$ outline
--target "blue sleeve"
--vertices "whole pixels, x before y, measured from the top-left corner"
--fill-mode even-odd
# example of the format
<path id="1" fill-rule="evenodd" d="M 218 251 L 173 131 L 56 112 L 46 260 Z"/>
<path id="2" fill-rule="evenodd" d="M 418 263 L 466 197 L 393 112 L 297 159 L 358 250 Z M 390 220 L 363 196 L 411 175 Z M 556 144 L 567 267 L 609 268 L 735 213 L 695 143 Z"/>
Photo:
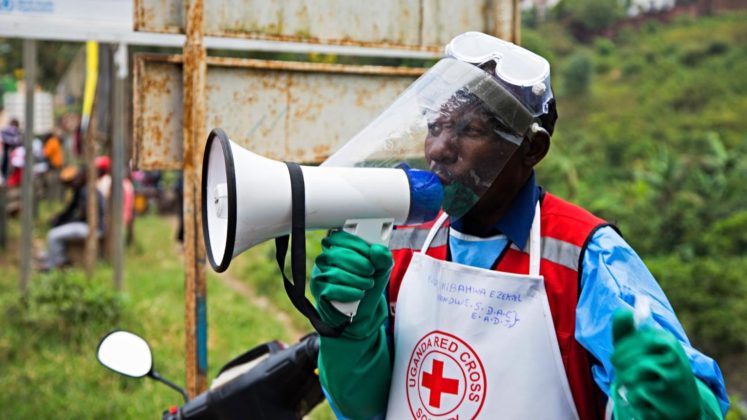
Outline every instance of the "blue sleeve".
<path id="1" fill-rule="evenodd" d="M 611 383 L 614 377 L 614 369 L 611 363 L 612 345 L 612 315 L 618 308 L 626 308 L 632 311 L 636 296 L 647 296 L 651 303 L 651 321 L 659 327 L 672 333 L 681 343 L 688 356 L 695 376 L 707 384 L 719 401 L 723 414 L 728 409 L 729 403 L 721 371 L 715 361 L 692 347 L 666 296 L 641 259 L 619 234 L 609 227 L 604 227 L 595 232 L 586 249 L 582 263 L 581 288 L 576 314 L 575 338 L 596 359 L 592 367 L 593 378 L 602 391 L 609 395 Z"/>
<path id="2" fill-rule="evenodd" d="M 322 389 L 323 393 L 329 404 L 331 409 L 337 420 L 351 420 L 344 416 L 335 405 L 332 398 L 331 398 L 326 389 L 323 386 Z M 384 420 L 386 414 L 382 413 L 382 414 L 374 416 L 369 420 Z"/>

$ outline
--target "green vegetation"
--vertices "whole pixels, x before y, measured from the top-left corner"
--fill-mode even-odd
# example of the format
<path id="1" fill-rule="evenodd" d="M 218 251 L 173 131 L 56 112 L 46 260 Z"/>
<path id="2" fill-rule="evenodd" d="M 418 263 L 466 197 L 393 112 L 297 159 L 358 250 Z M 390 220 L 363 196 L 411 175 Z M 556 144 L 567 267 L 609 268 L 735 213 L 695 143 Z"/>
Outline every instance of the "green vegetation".
<path id="1" fill-rule="evenodd" d="M 557 5 L 553 10 L 553 14 L 566 23 L 570 30 L 576 33 L 591 32 L 598 32 L 607 29 L 624 18 L 626 14 L 626 10 L 628 1 L 612 0 L 564 0 Z"/>
<path id="2" fill-rule="evenodd" d="M 54 91 L 59 76 L 63 74 L 75 57 L 82 45 L 81 43 L 63 42 L 39 41 L 37 58 L 38 72 L 37 77 L 42 88 L 47 91 Z M 7 91 L 15 91 L 15 78 L 23 80 L 22 59 L 22 40 L 17 38 L 0 38 L 0 75 L 5 75 L 0 81 L 0 93 Z"/>
<path id="3" fill-rule="evenodd" d="M 175 220 L 147 215 L 136 222 L 136 242 L 126 253 L 125 293 L 113 293 L 111 268 L 101 263 L 91 280 L 86 280 L 81 269 L 70 269 L 63 272 L 37 275 L 33 278 L 26 302 L 19 298 L 17 286 L 18 264 L 13 248 L 0 254 L 3 273 L 0 279 L 0 347 L 0 387 L 5 390 L 0 396 L 0 417 L 9 419 L 100 418 L 124 419 L 155 418 L 165 409 L 181 403 L 181 397 L 168 387 L 151 380 L 126 378 L 108 370 L 98 363 L 95 353 L 99 339 L 112 329 L 128 329 L 146 338 L 153 348 L 155 368 L 165 377 L 179 384 L 184 384 L 184 283 L 183 264 L 179 246 L 174 240 Z M 209 378 L 214 378 L 222 364 L 257 344 L 275 339 L 291 343 L 311 329 L 296 319 L 290 328 L 276 316 L 279 311 L 272 301 L 263 306 L 256 305 L 244 295 L 233 290 L 225 280 L 210 273 L 208 280 Z M 330 419 L 331 414 L 325 404 L 314 411 L 313 419 Z M 18 238 L 18 221 L 11 223 L 12 243 Z M 283 290 L 279 280 L 275 277 L 277 290 Z M 42 239 L 43 229 L 37 229 L 36 236 Z M 288 307 L 283 312 L 295 315 Z"/>
<path id="4" fill-rule="evenodd" d="M 527 41 L 549 40 L 560 116 L 550 153 L 539 169 L 539 181 L 550 191 L 582 205 L 614 223 L 646 261 L 668 295 L 693 343 L 719 361 L 731 393 L 747 396 L 747 368 L 743 365 L 747 352 L 747 232 L 747 198 L 744 193 L 744 181 L 747 177 L 747 120 L 743 115 L 747 107 L 747 87 L 743 82 L 747 66 L 747 32 L 744 12 L 696 20 L 684 19 L 670 25 L 647 23 L 640 34 L 622 31 L 616 40 L 601 38 L 582 45 L 552 23 L 527 34 Z"/>

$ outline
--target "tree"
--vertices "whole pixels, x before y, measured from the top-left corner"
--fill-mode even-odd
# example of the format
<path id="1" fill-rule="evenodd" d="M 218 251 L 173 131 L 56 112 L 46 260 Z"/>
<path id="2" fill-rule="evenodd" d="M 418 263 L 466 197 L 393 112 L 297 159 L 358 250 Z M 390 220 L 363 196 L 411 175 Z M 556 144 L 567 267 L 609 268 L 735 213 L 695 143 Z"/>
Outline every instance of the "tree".
<path id="1" fill-rule="evenodd" d="M 38 81 L 44 90 L 52 91 L 59 80 L 78 51 L 83 45 L 82 43 L 42 41 L 38 43 L 37 64 L 38 62 Z M 6 39 L 0 38 L 0 76 L 4 76 L 13 75 L 17 70 L 22 69 L 22 39 Z"/>
<path id="2" fill-rule="evenodd" d="M 590 40 L 594 34 L 598 34 L 610 28 L 619 21 L 626 16 L 626 12 L 629 0 L 564 0 L 559 2 L 555 9 L 556 15 L 567 24 L 577 39 L 584 40 Z"/>
<path id="3" fill-rule="evenodd" d="M 592 58 L 587 54 L 583 52 L 579 52 L 570 57 L 568 62 L 563 72 L 563 94 L 574 96 L 579 96 L 587 94 L 590 88 L 593 70 Z"/>

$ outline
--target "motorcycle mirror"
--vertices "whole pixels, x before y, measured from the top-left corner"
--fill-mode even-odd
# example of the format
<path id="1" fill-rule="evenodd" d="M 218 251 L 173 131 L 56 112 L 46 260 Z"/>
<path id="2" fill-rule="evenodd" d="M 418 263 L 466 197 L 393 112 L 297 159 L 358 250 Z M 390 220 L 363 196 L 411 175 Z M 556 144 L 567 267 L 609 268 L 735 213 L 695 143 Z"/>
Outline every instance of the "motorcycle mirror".
<path id="1" fill-rule="evenodd" d="M 103 337 L 99 344 L 97 351 L 97 357 L 101 364 L 114 371 L 124 375 L 137 378 L 145 376 L 151 373 L 153 361 L 151 349 L 146 341 L 142 338 L 130 332 L 121 330 L 112 332 Z"/>

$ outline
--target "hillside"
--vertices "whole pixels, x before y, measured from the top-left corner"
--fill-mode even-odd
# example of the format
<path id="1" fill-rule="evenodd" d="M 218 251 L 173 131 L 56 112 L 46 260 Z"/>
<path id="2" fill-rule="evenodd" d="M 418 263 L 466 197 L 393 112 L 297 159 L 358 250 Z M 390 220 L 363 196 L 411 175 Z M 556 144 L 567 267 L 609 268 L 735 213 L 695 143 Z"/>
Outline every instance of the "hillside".
<path id="1" fill-rule="evenodd" d="M 721 362 L 729 390 L 747 396 L 747 369 L 744 365 L 747 346 L 747 209 L 744 181 L 747 177 L 747 83 L 747 29 L 745 12 L 695 20 L 684 17 L 670 24 L 646 23 L 637 31 L 622 31 L 616 39 L 599 38 L 587 46 L 574 41 L 561 27 L 551 24 L 524 34 L 524 44 L 550 57 L 560 116 L 549 157 L 538 170 L 539 181 L 549 190 L 584 206 L 616 224 L 654 272 L 672 302 L 693 342 Z"/>

